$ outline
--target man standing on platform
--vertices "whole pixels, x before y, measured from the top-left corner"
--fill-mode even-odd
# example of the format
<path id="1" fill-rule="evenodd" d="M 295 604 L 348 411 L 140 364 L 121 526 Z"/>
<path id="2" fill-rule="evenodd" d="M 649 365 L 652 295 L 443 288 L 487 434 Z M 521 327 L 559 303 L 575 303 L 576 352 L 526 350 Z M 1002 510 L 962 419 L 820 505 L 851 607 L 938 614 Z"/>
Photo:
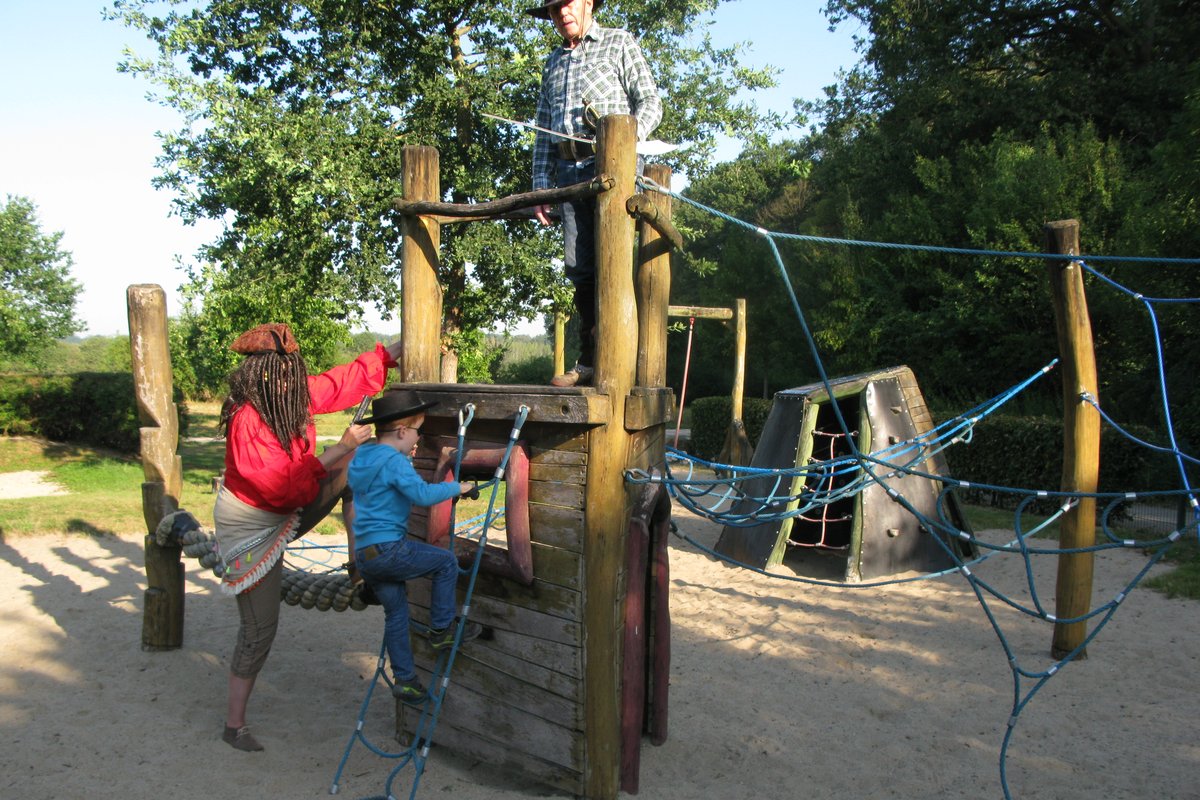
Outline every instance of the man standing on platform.
<path id="1" fill-rule="evenodd" d="M 533 190 L 573 185 L 595 178 L 595 146 L 577 139 L 594 140 L 597 120 L 612 113 L 635 116 L 640 140 L 647 139 L 662 118 L 662 105 L 648 65 L 635 38 L 625 30 L 603 27 L 593 21 L 593 11 L 599 11 L 604 0 L 544 0 L 542 5 L 526 9 L 526 14 L 551 21 L 564 42 L 549 55 L 544 68 L 536 115 L 536 125 L 575 138 L 559 138 L 541 131 L 536 134 L 533 161 Z M 554 386 L 591 385 L 594 373 L 596 311 L 595 198 L 568 201 L 562 204 L 565 274 L 574 286 L 574 304 L 580 324 L 580 356 L 574 368 L 552 380 Z M 535 207 L 535 216 L 544 225 L 550 224 L 550 206 Z"/>

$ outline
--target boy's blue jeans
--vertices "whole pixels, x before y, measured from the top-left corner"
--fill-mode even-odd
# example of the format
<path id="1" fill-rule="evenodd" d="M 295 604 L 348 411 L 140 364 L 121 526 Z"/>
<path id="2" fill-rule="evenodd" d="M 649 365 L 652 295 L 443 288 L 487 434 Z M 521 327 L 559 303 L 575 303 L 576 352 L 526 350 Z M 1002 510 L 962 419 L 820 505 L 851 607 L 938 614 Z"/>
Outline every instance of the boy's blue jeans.
<path id="1" fill-rule="evenodd" d="M 415 677 L 415 670 L 410 641 L 410 616 L 405 581 L 429 575 L 432 580 L 431 603 L 431 627 L 439 630 L 448 627 L 454 619 L 456 608 L 455 588 L 459 572 L 456 556 L 448 550 L 407 538 L 402 540 L 376 545 L 379 554 L 369 559 L 363 558 L 364 547 L 357 550 L 355 558 L 359 571 L 375 593 L 385 611 L 385 643 L 394 678 L 401 681 Z"/>

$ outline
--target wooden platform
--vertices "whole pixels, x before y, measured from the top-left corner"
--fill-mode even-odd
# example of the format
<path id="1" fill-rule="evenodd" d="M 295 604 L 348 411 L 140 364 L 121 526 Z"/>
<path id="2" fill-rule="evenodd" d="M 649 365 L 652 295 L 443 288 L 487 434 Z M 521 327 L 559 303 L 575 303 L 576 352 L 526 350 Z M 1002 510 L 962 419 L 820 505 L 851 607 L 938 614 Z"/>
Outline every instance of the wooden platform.
<path id="1" fill-rule="evenodd" d="M 590 745 L 586 728 L 588 665 L 584 588 L 588 561 L 586 491 L 589 474 L 589 436 L 611 419 L 611 399 L 591 388 L 454 384 L 404 384 L 426 399 L 439 401 L 428 413 L 415 464 L 429 478 L 444 448 L 457 446 L 458 413 L 468 403 L 475 404 L 475 416 L 467 430 L 467 447 L 505 444 L 520 406 L 530 408 L 518 441 L 528 459 L 527 499 L 533 579 L 527 586 L 484 565 L 477 581 L 470 616 L 490 629 L 493 638 L 474 641 L 460 650 L 435 737 L 436 742 L 578 796 L 586 793 Z M 625 400 L 625 427 L 630 432 L 629 467 L 662 469 L 665 429 L 675 407 L 670 389 L 635 389 Z M 429 583 L 417 580 L 408 589 L 415 620 L 428 621 Z M 413 637 L 414 656 L 426 680 L 434 655 L 419 637 Z M 626 569 L 616 570 L 617 597 L 625 599 L 630 581 Z M 411 535 L 426 536 L 426 513 L 414 513 Z M 603 658 L 619 676 L 623 666 L 620 646 Z M 401 705 L 397 712 L 400 732 L 415 721 L 412 711 Z M 646 580 L 640 575 L 635 586 L 643 592 Z M 492 476 L 463 474 L 464 479 Z M 658 685 L 650 675 L 645 684 Z"/>

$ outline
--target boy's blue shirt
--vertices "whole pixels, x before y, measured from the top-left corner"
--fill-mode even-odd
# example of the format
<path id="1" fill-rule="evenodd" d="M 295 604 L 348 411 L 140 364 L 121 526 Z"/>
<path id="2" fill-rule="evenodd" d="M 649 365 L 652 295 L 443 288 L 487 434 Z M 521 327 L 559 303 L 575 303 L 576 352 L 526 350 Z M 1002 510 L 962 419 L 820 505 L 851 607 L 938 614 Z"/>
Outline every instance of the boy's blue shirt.
<path id="1" fill-rule="evenodd" d="M 359 446 L 348 470 L 348 484 L 353 491 L 355 515 L 353 524 L 356 548 L 403 539 L 407 535 L 409 518 L 412 506 L 430 506 L 459 495 L 459 484 L 455 482 L 428 483 L 417 473 L 408 456 L 387 445 L 371 442 Z"/>

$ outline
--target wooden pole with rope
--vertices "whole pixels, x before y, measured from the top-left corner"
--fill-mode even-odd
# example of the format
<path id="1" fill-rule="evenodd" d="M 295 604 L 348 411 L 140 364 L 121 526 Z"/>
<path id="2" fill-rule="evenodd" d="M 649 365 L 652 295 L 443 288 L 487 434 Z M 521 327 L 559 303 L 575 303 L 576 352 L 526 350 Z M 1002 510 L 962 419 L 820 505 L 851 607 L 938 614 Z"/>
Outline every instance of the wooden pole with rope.
<path id="1" fill-rule="evenodd" d="M 1049 223 L 1045 226 L 1046 252 L 1072 257 L 1048 263 L 1048 267 L 1062 367 L 1064 404 L 1062 490 L 1066 492 L 1095 493 L 1098 484 L 1100 437 L 1100 418 L 1096 409 L 1082 398 L 1086 394 L 1098 399 L 1098 383 L 1092 333 L 1080 263 L 1075 259 L 1080 253 L 1079 224 L 1075 219 Z M 1056 590 L 1056 616 L 1060 619 L 1079 619 L 1089 613 L 1093 588 L 1094 555 L 1090 552 L 1060 554 Z M 1063 549 L 1087 548 L 1095 544 L 1095 524 L 1096 502 L 1094 497 L 1083 497 L 1061 517 L 1059 545 Z M 1068 623 L 1055 622 L 1052 656 L 1061 659 L 1081 646 L 1087 636 L 1087 623 L 1083 620 Z M 1087 658 L 1084 648 L 1075 658 Z"/>
<path id="2" fill-rule="evenodd" d="M 748 439 L 743 418 L 745 360 L 746 342 L 746 300 L 738 297 L 733 308 L 690 306 L 669 306 L 668 316 L 690 318 L 692 325 L 697 318 L 718 320 L 724 322 L 732 321 L 735 329 L 735 364 L 731 397 L 731 417 L 722 449 L 717 460 L 725 464 L 741 466 L 748 465 L 753 457 L 753 448 Z M 677 447 L 686 390 L 688 366 L 685 362 L 685 374 L 680 396 L 680 410 L 676 428 L 675 448 Z M 689 328 L 688 359 L 691 351 L 692 337 L 690 324 Z"/>

